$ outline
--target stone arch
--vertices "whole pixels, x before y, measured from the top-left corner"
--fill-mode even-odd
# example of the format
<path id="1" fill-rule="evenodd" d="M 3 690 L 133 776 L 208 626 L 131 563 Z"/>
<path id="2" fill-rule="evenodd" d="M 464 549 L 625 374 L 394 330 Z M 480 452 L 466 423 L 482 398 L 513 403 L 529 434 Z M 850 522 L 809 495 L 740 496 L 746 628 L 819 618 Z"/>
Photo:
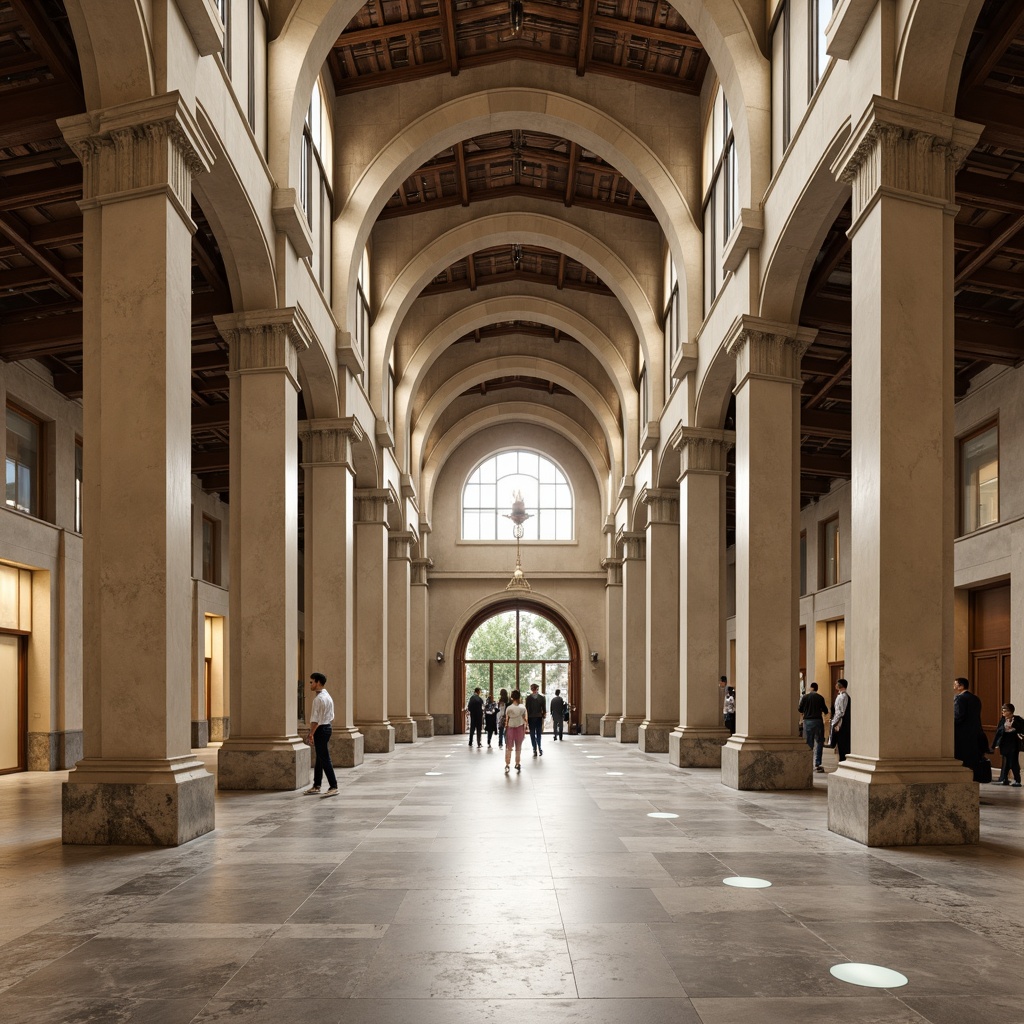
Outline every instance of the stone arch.
<path id="1" fill-rule="evenodd" d="M 694 426 L 706 428 L 721 429 L 724 423 L 735 381 L 735 360 L 720 347 L 714 355 L 699 385 L 695 403 Z"/>
<path id="2" fill-rule="evenodd" d="M 429 281 L 445 266 L 479 249 L 511 242 L 535 244 L 567 253 L 598 274 L 621 303 L 637 334 L 648 365 L 651 369 L 651 394 L 660 394 L 662 386 L 661 327 L 650 301 L 626 264 L 602 242 L 586 232 L 551 216 L 502 213 L 471 220 L 448 231 L 430 243 L 399 273 L 384 299 L 371 330 L 370 381 L 379 388 L 400 325 L 409 308 Z"/>
<path id="3" fill-rule="evenodd" d="M 156 72 L 146 19 L 141 0 L 66 0 L 66 9 L 78 52 L 87 109 L 96 110 L 153 96 L 156 90 Z"/>
<path id="4" fill-rule="evenodd" d="M 405 368 L 396 390 L 396 454 L 399 464 L 408 468 L 409 443 L 411 428 L 409 413 L 413 399 L 432 365 L 453 342 L 480 327 L 513 319 L 526 319 L 562 330 L 573 337 L 599 360 L 615 386 L 626 424 L 626 445 L 631 445 L 630 439 L 638 436 L 638 398 L 633 380 L 618 348 L 593 322 L 561 304 L 535 296 L 504 296 L 467 306 L 442 322 L 421 341 Z M 625 451 L 624 457 L 635 458 L 635 452 Z"/>
<path id="5" fill-rule="evenodd" d="M 448 459 L 468 438 L 497 423 L 520 422 L 532 423 L 553 431 L 575 445 L 592 470 L 597 484 L 602 506 L 606 513 L 610 512 L 612 469 L 607 458 L 593 438 L 577 420 L 556 410 L 520 401 L 503 403 L 478 410 L 460 419 L 439 441 L 418 473 L 420 494 L 423 510 L 428 519 L 432 518 L 434 484 Z"/>
<path id="6" fill-rule="evenodd" d="M 423 447 L 442 413 L 466 390 L 493 376 L 523 374 L 540 371 L 549 379 L 571 391 L 588 408 L 602 428 L 607 449 L 611 454 L 613 469 L 622 470 L 622 442 L 618 429 L 618 421 L 600 393 L 589 382 L 573 371 L 549 360 L 525 360 L 515 354 L 477 362 L 451 377 L 431 397 L 419 415 L 417 424 L 412 431 L 410 461 L 413 466 L 419 466 Z"/>
<path id="7" fill-rule="evenodd" d="M 941 4 L 914 0 L 898 44 L 895 96 L 897 100 L 933 111 L 954 114 L 962 69 L 968 44 L 984 0 L 950 0 Z"/>

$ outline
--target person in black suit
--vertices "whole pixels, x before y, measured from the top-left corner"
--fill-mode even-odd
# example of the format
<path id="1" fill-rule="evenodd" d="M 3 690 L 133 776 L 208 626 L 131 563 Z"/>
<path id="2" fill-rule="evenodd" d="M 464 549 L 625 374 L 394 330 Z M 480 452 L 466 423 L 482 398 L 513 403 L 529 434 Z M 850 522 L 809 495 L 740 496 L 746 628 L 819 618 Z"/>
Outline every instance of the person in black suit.
<path id="1" fill-rule="evenodd" d="M 983 754 L 988 751 L 988 742 L 981 722 L 982 701 L 970 691 L 970 682 L 965 678 L 959 677 L 954 680 L 954 757 L 960 760 L 964 766 L 973 770 L 980 764 Z"/>

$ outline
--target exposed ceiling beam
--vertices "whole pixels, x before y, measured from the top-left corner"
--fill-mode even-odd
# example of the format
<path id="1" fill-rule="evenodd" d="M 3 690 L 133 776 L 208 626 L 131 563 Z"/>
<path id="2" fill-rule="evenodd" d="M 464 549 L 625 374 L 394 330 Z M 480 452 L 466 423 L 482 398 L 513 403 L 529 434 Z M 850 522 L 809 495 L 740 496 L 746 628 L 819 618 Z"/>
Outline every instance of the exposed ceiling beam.
<path id="1" fill-rule="evenodd" d="M 79 302 L 83 301 L 83 294 L 78 284 L 71 280 L 63 261 L 31 245 L 29 228 L 17 217 L 10 213 L 0 212 L 0 233 L 6 236 L 22 255 L 45 271 L 53 281 L 58 286 Z"/>
<path id="2" fill-rule="evenodd" d="M 851 460 L 847 458 L 817 454 L 801 454 L 800 461 L 801 472 L 813 476 L 849 479 L 851 475 Z"/>
<path id="3" fill-rule="evenodd" d="M 0 357 L 10 361 L 41 354 L 55 354 L 80 350 L 82 345 L 82 315 L 80 310 L 57 316 L 50 316 L 33 320 L 14 322 L 8 319 L 0 319 Z"/>
<path id="4" fill-rule="evenodd" d="M 443 18 L 438 14 L 390 23 L 385 25 L 362 28 L 344 32 L 339 36 L 335 46 L 340 47 L 348 47 L 387 41 L 429 31 L 444 32 Z"/>
<path id="5" fill-rule="evenodd" d="M 823 438 L 841 440 L 849 439 L 852 435 L 851 419 L 849 414 L 830 411 L 815 410 L 801 412 L 799 433 Z"/>
<path id="6" fill-rule="evenodd" d="M 0 148 L 22 145 L 29 142 L 39 142 L 52 139 L 60 139 L 61 135 L 55 123 L 57 119 L 79 113 L 84 110 L 84 100 L 76 87 L 61 82 L 9 90 L 4 93 L 4 112 L 0 132 Z"/>
<path id="7" fill-rule="evenodd" d="M 1024 29 L 1024 6 L 1016 3 L 1003 3 L 1002 8 L 970 57 L 961 76 L 960 87 L 961 93 L 970 92 L 984 83 L 1019 33 Z"/>
<path id="8" fill-rule="evenodd" d="M 975 271 L 986 263 L 1004 248 L 1007 242 L 1018 234 L 1024 227 L 1024 212 L 1020 216 L 1009 215 L 1001 228 L 990 233 L 989 241 L 982 247 L 962 262 L 956 271 L 955 282 L 957 286 L 968 280 Z"/>
<path id="9" fill-rule="evenodd" d="M 31 38 L 35 50 L 44 60 L 56 79 L 61 79 L 72 84 L 77 88 L 80 76 L 75 57 L 54 28 L 50 21 L 39 8 L 38 0 L 34 0 L 30 3 L 25 0 L 7 0 Z M 84 97 L 81 102 L 84 108 Z"/>
<path id="10" fill-rule="evenodd" d="M 576 76 L 584 77 L 590 51 L 593 28 L 592 20 L 597 0 L 582 0 L 582 16 L 580 24 L 576 68 Z"/>
<path id="11" fill-rule="evenodd" d="M 1024 211 L 1024 182 L 997 178 L 972 171 L 963 171 L 956 177 L 956 201 L 961 204 L 965 204 L 1016 215 Z M 1024 149 L 1024 128 L 1022 128 L 1020 143 Z M 1024 103 L 1021 103 L 1021 115 L 1024 119 Z"/>
<path id="12" fill-rule="evenodd" d="M 455 0 L 439 0 L 443 15 L 442 24 L 442 34 L 450 68 L 451 75 L 456 76 L 460 73 L 457 40 L 454 19 L 454 6 Z"/>

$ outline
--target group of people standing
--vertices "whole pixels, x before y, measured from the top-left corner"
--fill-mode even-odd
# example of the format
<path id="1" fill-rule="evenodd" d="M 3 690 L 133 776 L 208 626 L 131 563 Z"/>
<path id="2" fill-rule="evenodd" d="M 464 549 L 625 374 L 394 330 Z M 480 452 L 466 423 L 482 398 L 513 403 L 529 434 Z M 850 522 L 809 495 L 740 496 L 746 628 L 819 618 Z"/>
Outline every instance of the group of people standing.
<path id="1" fill-rule="evenodd" d="M 497 734 L 498 746 L 506 748 L 505 773 L 509 772 L 513 748 L 516 756 L 515 769 L 521 771 L 521 748 L 528 727 L 534 757 L 543 756 L 542 737 L 548 710 L 546 698 L 539 691 L 539 684 L 533 683 L 524 702 L 519 690 L 500 689 L 497 701 L 491 697 L 484 700 L 481 687 L 476 687 L 467 703 L 469 719 L 469 744 L 472 748 L 475 734 L 478 748 L 482 746 L 482 732 L 486 726 L 488 748 L 492 746 L 492 738 Z M 562 697 L 560 689 L 556 689 L 551 705 L 554 741 L 564 740 L 564 726 L 570 706 Z"/>
<path id="2" fill-rule="evenodd" d="M 974 772 L 976 781 L 990 781 L 990 766 L 985 755 L 994 749 L 1000 751 L 1001 767 L 998 784 L 1021 788 L 1020 754 L 1024 735 L 1024 718 L 1015 714 L 1014 704 L 1006 703 L 1001 706 L 1002 717 L 997 727 L 991 748 L 982 724 L 982 700 L 970 690 L 970 682 L 964 676 L 954 679 L 954 756 Z M 1010 779 L 1011 773 L 1014 780 L 1011 785 Z M 983 772 L 985 776 L 984 780 L 980 777 Z"/>
<path id="3" fill-rule="evenodd" d="M 840 763 L 845 760 L 851 749 L 851 728 L 852 724 L 851 707 L 847 679 L 841 678 L 836 681 L 836 698 L 830 711 L 824 698 L 818 691 L 818 684 L 811 681 L 808 692 L 802 695 L 798 707 L 798 712 L 802 717 L 802 728 L 805 741 L 812 752 L 814 773 L 823 773 L 822 756 L 825 745 L 824 717 L 831 714 L 829 739 L 827 745 L 836 749 Z"/>

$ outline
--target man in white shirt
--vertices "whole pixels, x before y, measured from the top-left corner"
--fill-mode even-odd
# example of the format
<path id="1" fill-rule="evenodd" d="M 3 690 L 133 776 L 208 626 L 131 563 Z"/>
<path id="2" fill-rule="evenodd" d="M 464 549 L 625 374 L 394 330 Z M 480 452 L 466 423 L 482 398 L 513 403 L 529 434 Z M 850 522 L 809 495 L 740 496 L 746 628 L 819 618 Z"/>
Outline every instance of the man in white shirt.
<path id="1" fill-rule="evenodd" d="M 315 672 L 310 675 L 310 689 L 315 694 L 309 714 L 309 729 L 307 741 L 314 749 L 316 754 L 313 784 L 311 788 L 305 791 L 305 795 L 320 795 L 322 778 L 326 774 L 329 787 L 324 796 L 334 796 L 338 794 L 337 782 L 330 755 L 329 749 L 334 713 L 334 703 L 326 688 L 326 677 L 323 673 Z"/>

